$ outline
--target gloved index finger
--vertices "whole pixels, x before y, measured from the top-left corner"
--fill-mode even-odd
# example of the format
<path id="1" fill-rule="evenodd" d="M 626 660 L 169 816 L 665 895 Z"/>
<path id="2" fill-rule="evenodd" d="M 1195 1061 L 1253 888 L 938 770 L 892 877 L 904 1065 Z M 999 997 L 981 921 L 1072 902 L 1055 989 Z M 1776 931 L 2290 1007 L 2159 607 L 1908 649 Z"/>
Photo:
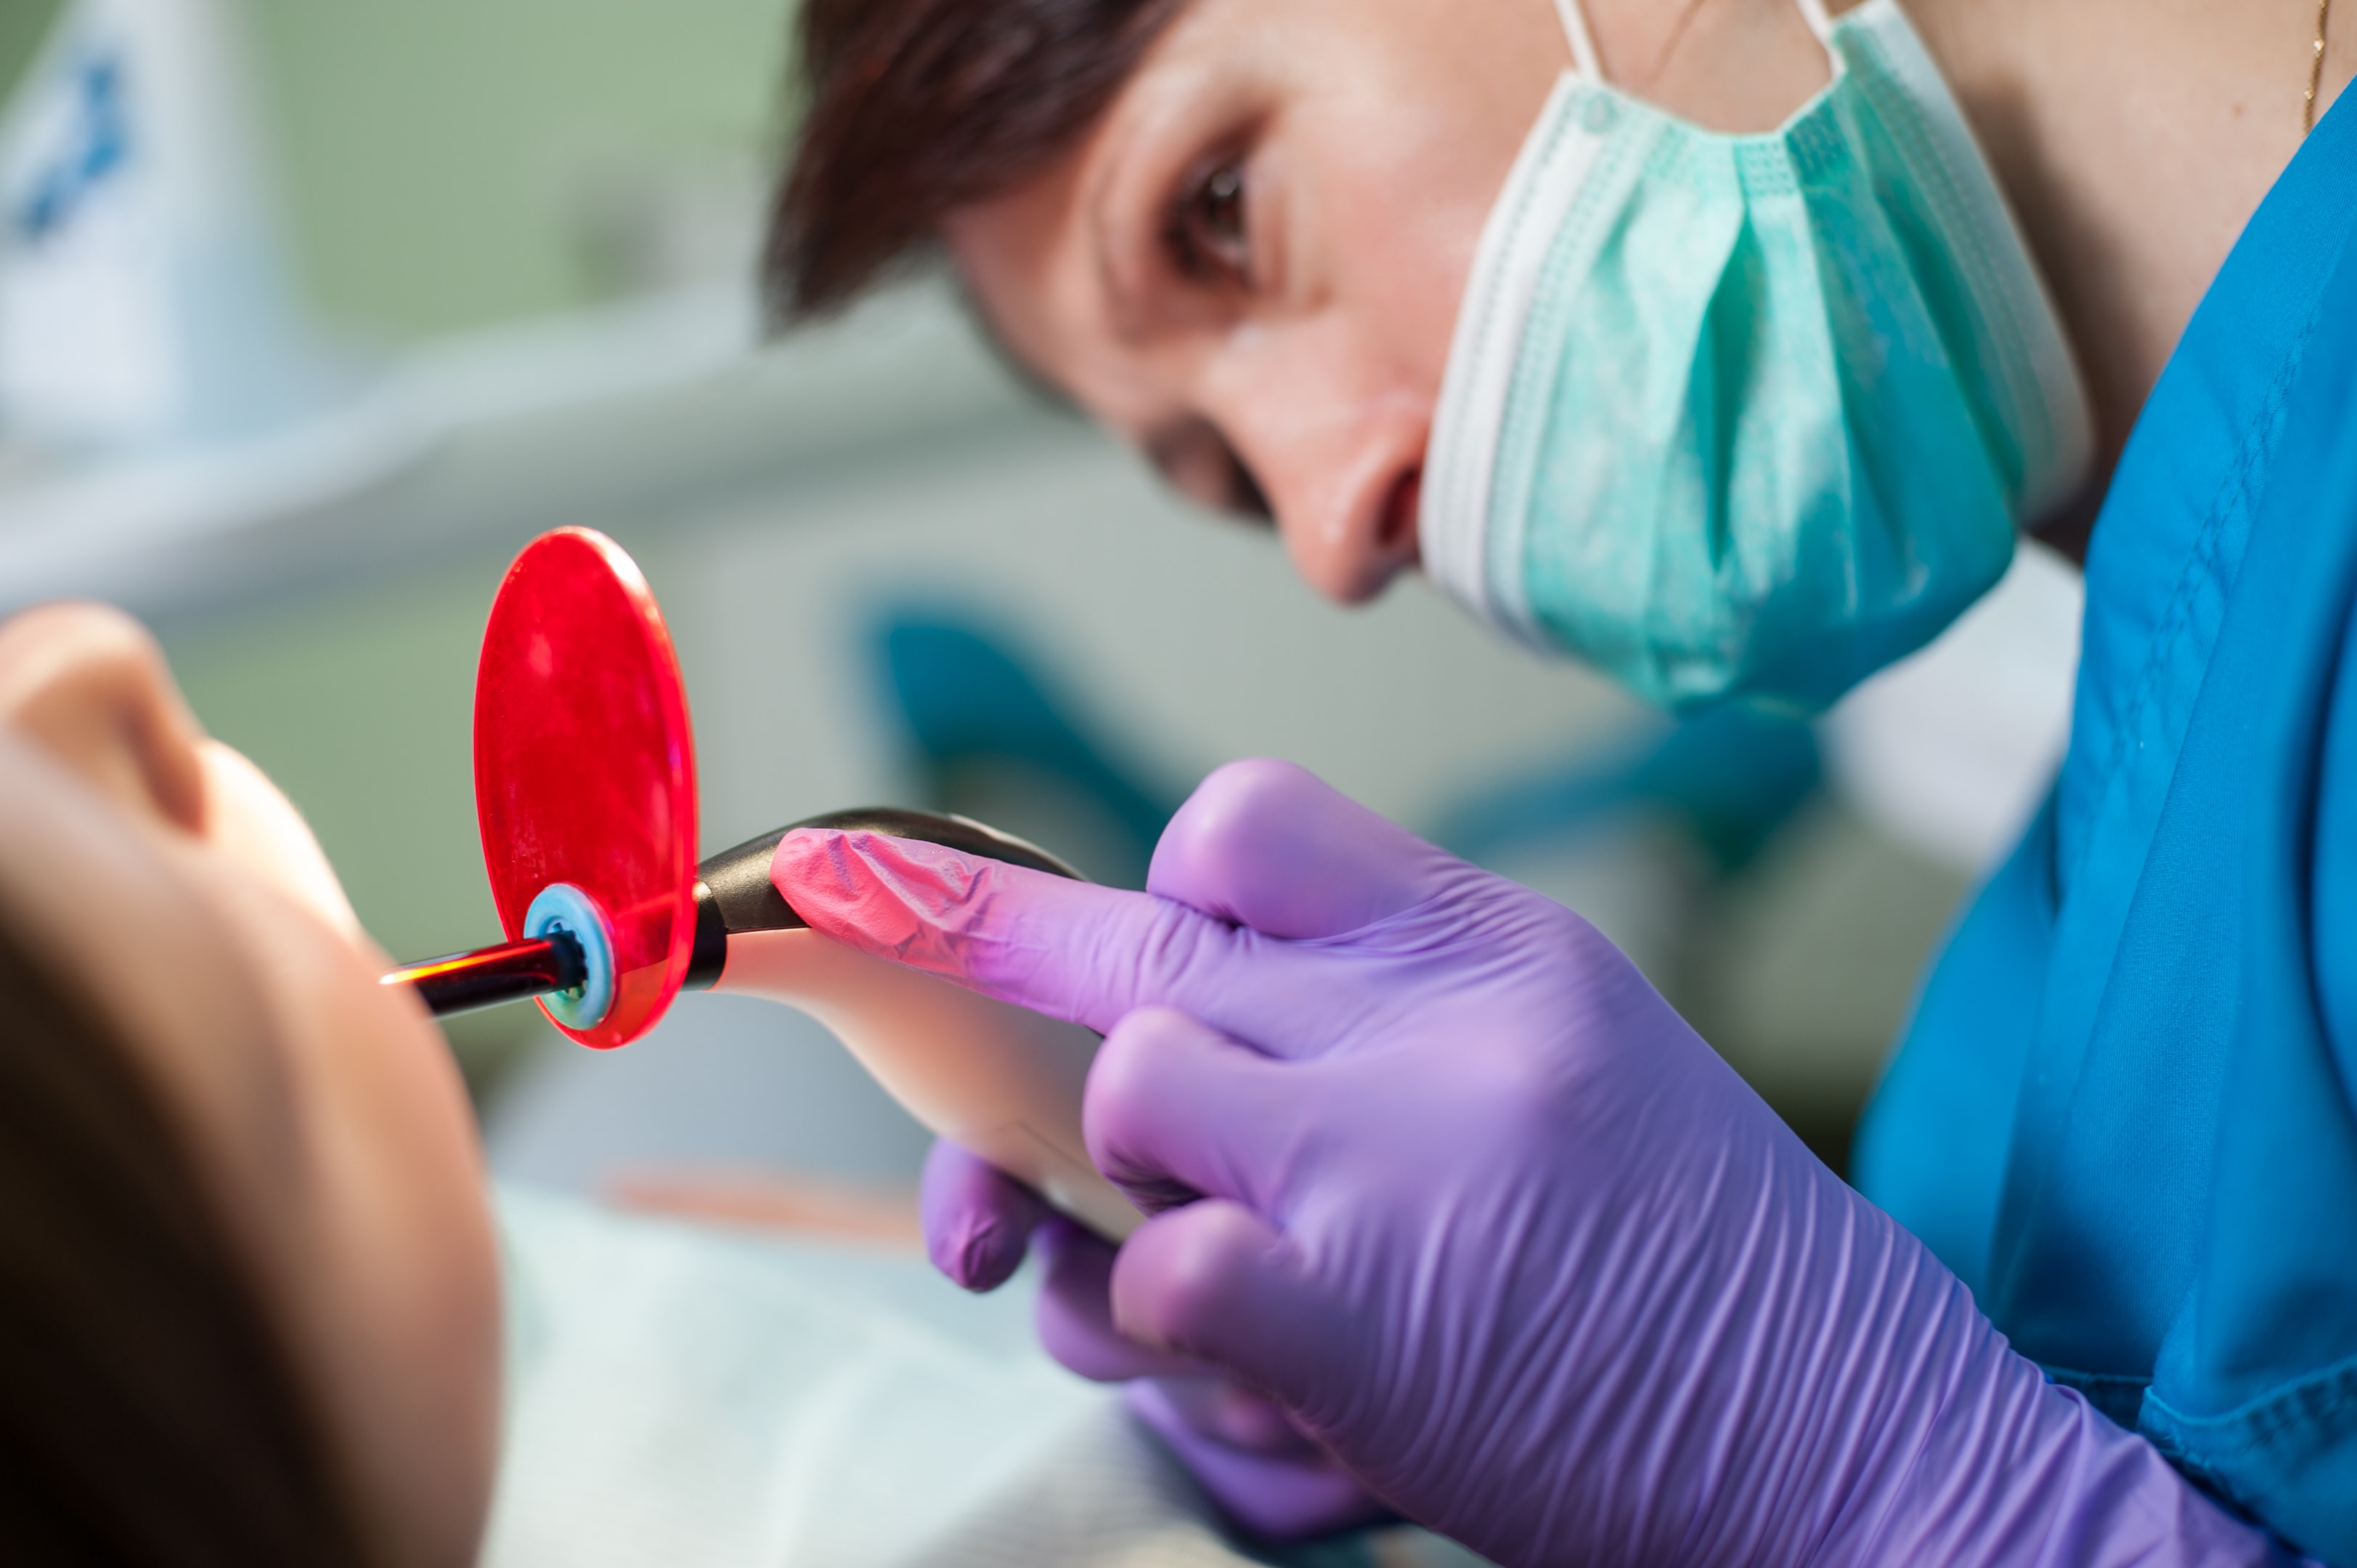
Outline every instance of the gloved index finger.
<path id="1" fill-rule="evenodd" d="M 804 829 L 785 835 L 773 856 L 770 879 L 782 897 L 815 930 L 862 950 L 942 975 L 1004 1001 L 1103 1032 L 1140 1005 L 1161 1004 L 1222 1014 L 1221 979 L 1251 935 L 1170 899 L 1079 882 L 924 843 L 869 832 Z"/>

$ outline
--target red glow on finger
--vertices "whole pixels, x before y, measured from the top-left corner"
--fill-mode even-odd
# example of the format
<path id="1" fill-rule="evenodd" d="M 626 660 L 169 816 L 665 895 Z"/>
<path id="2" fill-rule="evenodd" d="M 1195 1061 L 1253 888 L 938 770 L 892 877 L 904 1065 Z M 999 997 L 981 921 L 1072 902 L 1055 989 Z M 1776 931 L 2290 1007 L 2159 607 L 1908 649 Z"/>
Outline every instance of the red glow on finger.
<path id="1" fill-rule="evenodd" d="M 965 967 L 958 956 L 958 941 L 984 934 L 989 868 L 985 863 L 942 846 L 871 832 L 805 829 L 782 838 L 772 860 L 771 884 L 813 929 L 870 953 L 944 975 L 963 974 Z"/>

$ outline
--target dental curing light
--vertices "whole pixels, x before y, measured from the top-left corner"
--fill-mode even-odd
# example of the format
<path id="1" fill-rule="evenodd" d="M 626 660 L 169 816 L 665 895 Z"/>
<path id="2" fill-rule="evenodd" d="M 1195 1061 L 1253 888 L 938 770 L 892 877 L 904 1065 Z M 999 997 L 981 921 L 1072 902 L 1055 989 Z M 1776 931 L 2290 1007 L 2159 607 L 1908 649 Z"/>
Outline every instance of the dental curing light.
<path id="1" fill-rule="evenodd" d="M 769 880 L 776 843 L 797 826 L 877 831 L 1070 877 L 1078 874 L 1035 846 L 964 819 L 881 807 L 835 812 L 776 831 L 697 863 L 697 802 L 692 728 L 675 655 L 657 604 L 633 561 L 613 542 L 588 529 L 564 529 L 534 540 L 511 566 L 492 607 L 478 673 L 474 736 L 479 827 L 505 943 L 400 968 L 384 982 L 410 986 L 440 1015 L 533 996 L 562 1033 L 592 1048 L 619 1048 L 646 1034 L 682 989 L 757 995 L 799 1008 L 823 1023 L 918 1120 L 1032 1186 L 1058 1208 L 1116 1240 L 1141 1223 L 1139 1212 L 1090 1163 L 1081 1134 L 1081 1095 L 1098 1037 L 835 942 L 811 929 Z"/>

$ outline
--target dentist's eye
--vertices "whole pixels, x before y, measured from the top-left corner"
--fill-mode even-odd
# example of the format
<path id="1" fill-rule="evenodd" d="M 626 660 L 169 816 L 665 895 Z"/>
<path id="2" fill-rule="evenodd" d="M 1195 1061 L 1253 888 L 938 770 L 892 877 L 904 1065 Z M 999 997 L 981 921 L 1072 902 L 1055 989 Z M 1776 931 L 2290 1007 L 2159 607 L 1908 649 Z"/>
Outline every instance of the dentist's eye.
<path id="1" fill-rule="evenodd" d="M 1170 211 L 1165 240 L 1175 265 L 1182 274 L 1201 282 L 1246 285 L 1251 282 L 1251 252 L 1247 209 L 1247 184 L 1242 161 L 1231 158 L 1208 166 L 1184 185 Z"/>

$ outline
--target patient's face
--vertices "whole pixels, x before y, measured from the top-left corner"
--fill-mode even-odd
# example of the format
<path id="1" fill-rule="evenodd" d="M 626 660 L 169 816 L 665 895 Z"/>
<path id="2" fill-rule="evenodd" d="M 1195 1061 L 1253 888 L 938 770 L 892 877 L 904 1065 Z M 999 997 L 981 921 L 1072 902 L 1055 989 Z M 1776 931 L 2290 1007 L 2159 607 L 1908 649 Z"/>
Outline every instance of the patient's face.
<path id="1" fill-rule="evenodd" d="M 472 1121 L 444 1041 L 413 995 L 377 983 L 387 963 L 361 932 L 307 830 L 283 795 L 237 754 L 200 735 L 145 633 L 114 611 L 70 605 L 32 612 L 0 628 L 0 900 L 103 1007 L 181 1123 L 214 1198 L 241 1240 L 377 1526 L 406 1564 L 471 1563 L 488 1498 L 496 1445 L 499 1326 L 495 1259 Z"/>
<path id="2" fill-rule="evenodd" d="M 1250 511 L 1265 501 L 1301 575 L 1340 602 L 1363 600 L 1415 561 L 1421 471 L 1460 296 L 1489 209 L 1570 53 L 1553 4 L 1534 0 L 1190 0 L 1081 146 L 1031 185 L 952 217 L 946 239 L 990 324 L 1019 359 L 1149 456 L 1176 487 L 1207 504 Z M 1717 130 L 1771 127 L 1824 81 L 1825 59 L 1791 0 L 1586 0 L 1606 74 L 1619 84 Z"/>

